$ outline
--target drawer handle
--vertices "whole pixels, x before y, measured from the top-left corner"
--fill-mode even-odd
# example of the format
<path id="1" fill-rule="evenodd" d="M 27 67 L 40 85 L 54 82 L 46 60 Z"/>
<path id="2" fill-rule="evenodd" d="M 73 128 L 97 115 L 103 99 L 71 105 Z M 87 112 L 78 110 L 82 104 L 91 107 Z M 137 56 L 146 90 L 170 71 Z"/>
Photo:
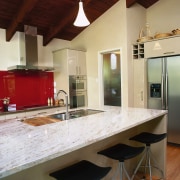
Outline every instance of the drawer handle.
<path id="1" fill-rule="evenodd" d="M 143 91 L 141 91 L 141 101 L 143 101 Z"/>
<path id="2" fill-rule="evenodd" d="M 174 54 L 176 52 L 166 52 L 163 54 Z"/>

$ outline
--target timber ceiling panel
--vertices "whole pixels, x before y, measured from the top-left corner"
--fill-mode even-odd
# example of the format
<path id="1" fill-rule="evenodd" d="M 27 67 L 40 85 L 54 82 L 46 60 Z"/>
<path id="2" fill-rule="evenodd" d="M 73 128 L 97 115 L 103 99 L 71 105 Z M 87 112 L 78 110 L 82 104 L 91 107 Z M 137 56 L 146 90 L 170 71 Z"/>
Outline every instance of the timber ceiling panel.
<path id="1" fill-rule="evenodd" d="M 0 0 L 0 28 L 6 29 L 6 40 L 10 41 L 16 31 L 24 31 L 24 25 L 28 25 L 37 27 L 38 35 L 43 35 L 43 45 L 47 45 L 53 38 L 65 39 L 66 40 L 71 40 L 74 38 L 86 28 L 78 27 L 73 26 L 73 23 L 76 17 L 78 9 L 79 0 Z M 91 23 L 94 21 L 116 3 L 120 0 L 83 0 L 84 10 L 88 18 Z M 159 0 L 126 0 L 126 4 L 127 8 L 131 7 L 134 3 L 138 3 L 145 8 L 149 7 Z"/>

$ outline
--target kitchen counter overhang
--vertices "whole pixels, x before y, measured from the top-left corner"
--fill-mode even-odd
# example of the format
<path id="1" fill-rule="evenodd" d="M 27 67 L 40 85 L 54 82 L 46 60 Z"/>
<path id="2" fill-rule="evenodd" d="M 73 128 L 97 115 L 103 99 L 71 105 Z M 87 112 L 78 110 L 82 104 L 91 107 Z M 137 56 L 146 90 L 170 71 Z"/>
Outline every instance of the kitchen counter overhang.
<path id="1" fill-rule="evenodd" d="M 28 125 L 14 119 L 12 120 L 0 121 L 0 154 L 1 158 L 0 165 L 0 178 L 2 178 L 39 164 L 47 161 L 64 155 L 69 153 L 117 134 L 129 129 L 167 114 L 167 111 L 163 110 L 140 109 L 136 108 L 105 107 L 99 110 L 104 110 L 104 112 L 92 115 L 60 122 L 45 125 L 36 127 Z"/>

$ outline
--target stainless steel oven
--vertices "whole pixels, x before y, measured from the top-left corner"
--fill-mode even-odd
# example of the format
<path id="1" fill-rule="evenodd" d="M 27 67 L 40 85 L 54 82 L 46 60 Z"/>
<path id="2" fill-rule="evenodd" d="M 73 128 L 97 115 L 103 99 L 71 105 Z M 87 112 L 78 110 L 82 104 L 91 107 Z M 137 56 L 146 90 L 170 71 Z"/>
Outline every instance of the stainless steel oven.
<path id="1" fill-rule="evenodd" d="M 78 92 L 72 91 L 74 92 L 70 92 L 70 108 L 84 107 L 87 106 L 87 91 L 76 91 Z"/>
<path id="2" fill-rule="evenodd" d="M 70 108 L 84 107 L 87 106 L 87 77 L 83 75 L 84 76 L 69 76 L 69 86 L 70 102 Z"/>
<path id="3" fill-rule="evenodd" d="M 87 91 L 87 77 L 83 75 L 79 75 L 81 76 L 69 76 L 69 87 L 70 91 Z"/>

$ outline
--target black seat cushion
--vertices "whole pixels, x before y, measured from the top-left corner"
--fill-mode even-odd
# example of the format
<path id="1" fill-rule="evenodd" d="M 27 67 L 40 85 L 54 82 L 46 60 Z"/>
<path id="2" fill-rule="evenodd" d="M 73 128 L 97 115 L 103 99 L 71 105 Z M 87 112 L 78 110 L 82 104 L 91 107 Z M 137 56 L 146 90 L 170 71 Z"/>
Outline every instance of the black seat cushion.
<path id="1" fill-rule="evenodd" d="M 141 153 L 144 149 L 144 147 L 134 147 L 124 144 L 118 144 L 116 145 L 106 149 L 99 152 L 98 153 L 113 159 L 118 160 L 121 162 L 122 162 L 127 159 L 130 159 L 136 156 Z"/>
<path id="2" fill-rule="evenodd" d="M 50 175 L 58 180 L 99 180 L 105 176 L 110 171 L 111 167 L 100 167 L 88 161 L 84 160 L 77 163 L 65 168 L 52 173 L 50 173 Z"/>
<path id="3" fill-rule="evenodd" d="M 166 133 L 160 134 L 155 134 L 147 132 L 143 132 L 135 136 L 130 138 L 130 140 L 134 140 L 139 142 L 144 143 L 147 145 L 151 145 L 150 144 L 158 142 L 162 140 L 166 137 L 167 134 Z"/>

